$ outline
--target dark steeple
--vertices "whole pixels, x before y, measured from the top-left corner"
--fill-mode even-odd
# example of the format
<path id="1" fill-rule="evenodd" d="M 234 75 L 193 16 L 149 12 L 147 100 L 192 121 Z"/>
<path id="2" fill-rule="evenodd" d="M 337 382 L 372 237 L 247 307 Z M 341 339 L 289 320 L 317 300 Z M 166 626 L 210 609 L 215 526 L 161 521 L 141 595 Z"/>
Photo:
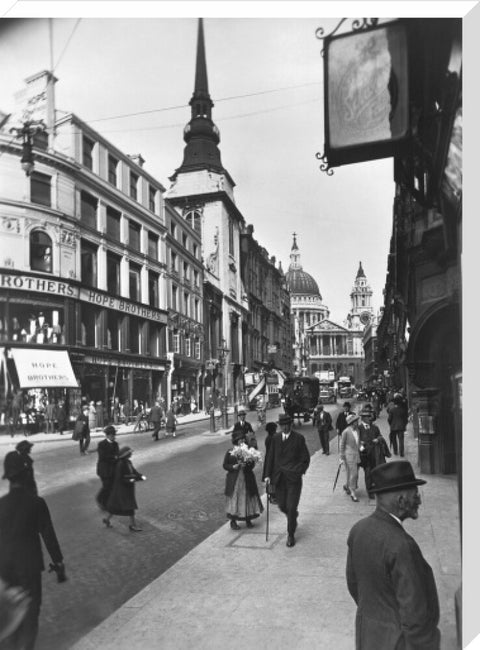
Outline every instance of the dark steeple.
<path id="1" fill-rule="evenodd" d="M 221 173 L 225 173 L 221 161 L 220 151 L 218 147 L 220 140 L 219 132 L 211 117 L 214 104 L 209 95 L 203 26 L 203 19 L 200 18 L 198 24 L 196 67 L 194 92 L 189 103 L 191 107 L 191 118 L 184 130 L 184 139 L 186 143 L 182 165 L 177 169 L 171 179 L 173 181 L 180 172 L 194 171 L 207 169 Z"/>
<path id="2" fill-rule="evenodd" d="M 356 278 L 357 279 L 360 277 L 366 277 L 364 271 L 362 267 L 362 263 L 360 260 L 359 267 Z"/>

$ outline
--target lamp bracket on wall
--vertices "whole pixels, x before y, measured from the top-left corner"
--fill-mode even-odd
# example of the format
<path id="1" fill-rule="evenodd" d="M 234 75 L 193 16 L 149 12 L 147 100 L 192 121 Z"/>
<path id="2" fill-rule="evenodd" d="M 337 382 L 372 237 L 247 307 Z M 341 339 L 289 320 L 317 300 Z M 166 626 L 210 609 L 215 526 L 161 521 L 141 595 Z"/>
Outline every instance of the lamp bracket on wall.
<path id="1" fill-rule="evenodd" d="M 326 154 L 323 154 L 319 152 L 318 151 L 315 155 L 316 158 L 321 161 L 320 168 L 321 171 L 326 173 L 328 176 L 332 176 L 334 174 L 334 170 L 333 169 L 329 167 L 329 163 Z"/>

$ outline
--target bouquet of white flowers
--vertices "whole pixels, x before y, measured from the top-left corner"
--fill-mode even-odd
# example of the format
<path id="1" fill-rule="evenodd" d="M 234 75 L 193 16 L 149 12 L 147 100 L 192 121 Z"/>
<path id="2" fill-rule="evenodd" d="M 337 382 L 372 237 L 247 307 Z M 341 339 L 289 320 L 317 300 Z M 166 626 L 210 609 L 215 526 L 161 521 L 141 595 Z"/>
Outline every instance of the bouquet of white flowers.
<path id="1" fill-rule="evenodd" d="M 254 464 L 262 462 L 262 454 L 256 449 L 252 447 L 249 447 L 243 442 L 233 448 L 230 453 L 237 458 L 240 463 L 244 464 L 248 462 Z"/>

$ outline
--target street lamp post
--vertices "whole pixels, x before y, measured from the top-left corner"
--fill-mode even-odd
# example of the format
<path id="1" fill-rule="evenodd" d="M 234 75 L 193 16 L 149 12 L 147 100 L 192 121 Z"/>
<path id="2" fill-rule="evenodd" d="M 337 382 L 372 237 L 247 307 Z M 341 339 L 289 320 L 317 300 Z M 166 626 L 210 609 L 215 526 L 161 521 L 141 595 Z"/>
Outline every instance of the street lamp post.
<path id="1" fill-rule="evenodd" d="M 33 137 L 38 133 L 45 131 L 46 127 L 42 120 L 34 120 L 24 122 L 21 128 L 13 127 L 9 131 L 15 133 L 17 138 L 22 138 L 22 149 L 21 166 L 28 178 L 30 176 L 34 168 Z"/>
<path id="2" fill-rule="evenodd" d="M 230 351 L 227 347 L 225 339 L 222 339 L 221 345 L 219 349 L 220 363 L 222 367 L 223 377 L 223 389 L 224 393 L 222 401 L 222 407 L 223 425 L 224 429 L 228 428 L 228 415 L 227 392 L 226 359 Z"/>

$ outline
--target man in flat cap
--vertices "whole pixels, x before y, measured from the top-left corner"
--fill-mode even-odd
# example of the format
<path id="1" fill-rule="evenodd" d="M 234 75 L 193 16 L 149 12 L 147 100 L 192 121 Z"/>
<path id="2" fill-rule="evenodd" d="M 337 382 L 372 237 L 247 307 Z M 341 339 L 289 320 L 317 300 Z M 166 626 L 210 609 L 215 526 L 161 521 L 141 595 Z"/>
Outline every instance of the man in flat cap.
<path id="1" fill-rule="evenodd" d="M 21 474 L 22 476 L 22 481 L 25 486 L 32 494 L 37 495 L 38 492 L 36 482 L 34 477 L 33 460 L 30 455 L 33 444 L 27 440 L 23 440 L 16 445 L 15 450 L 7 453 L 4 460 L 4 470 L 3 479 L 11 480 Z"/>
<path id="2" fill-rule="evenodd" d="M 291 429 L 292 419 L 288 414 L 281 414 L 278 421 L 281 431 L 274 434 L 269 449 L 265 464 L 265 484 L 273 483 L 276 500 L 280 510 L 287 516 L 287 546 L 292 548 L 295 544 L 295 534 L 297 526 L 298 508 L 302 487 L 302 478 L 310 465 L 310 454 L 303 435 Z"/>
<path id="3" fill-rule="evenodd" d="M 402 522 L 407 518 L 418 519 L 418 506 L 422 503 L 417 487 L 427 482 L 415 477 L 411 464 L 407 461 L 394 461 L 375 467 L 371 473 L 371 491 L 376 497 L 376 509 L 373 514 L 357 522 L 349 533 L 346 573 L 349 592 L 357 604 L 356 627 L 356 650 L 440 650 L 439 611 L 437 589 L 432 570 L 424 558 L 415 540 L 404 530 Z"/>

